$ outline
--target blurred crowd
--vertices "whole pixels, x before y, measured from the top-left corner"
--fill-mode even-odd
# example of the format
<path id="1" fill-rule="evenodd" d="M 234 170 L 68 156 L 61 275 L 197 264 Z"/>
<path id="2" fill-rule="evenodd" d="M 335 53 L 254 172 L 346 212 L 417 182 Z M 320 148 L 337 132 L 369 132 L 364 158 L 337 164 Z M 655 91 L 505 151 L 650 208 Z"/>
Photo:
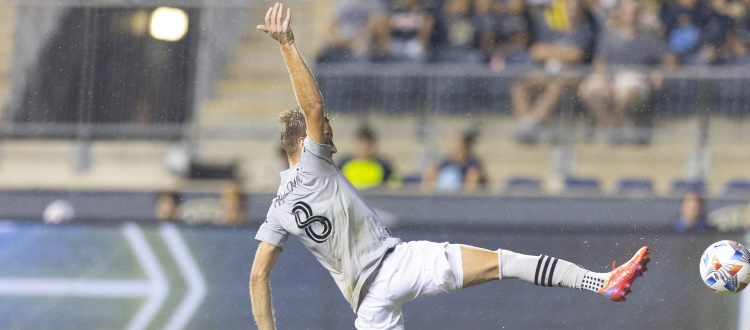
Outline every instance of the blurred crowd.
<path id="1" fill-rule="evenodd" d="M 662 72 L 681 66 L 743 65 L 750 62 L 750 0 L 678 0 L 666 1 L 644 0 L 341 0 L 335 8 L 327 33 L 327 41 L 317 58 L 318 63 L 450 63 L 462 65 L 487 65 L 490 70 L 497 72 L 512 70 L 521 77 L 512 84 L 510 95 L 513 113 L 517 120 L 515 139 L 522 143 L 534 143 L 544 138 L 544 127 L 558 108 L 561 97 L 574 96 L 594 121 L 608 134 L 611 143 L 648 144 L 650 136 L 638 132 L 640 128 L 647 127 L 652 93 L 662 89 Z"/>
<path id="2" fill-rule="evenodd" d="M 493 69 L 500 70 L 507 64 L 541 64 L 553 66 L 575 63 L 591 63 L 598 58 L 614 63 L 651 65 L 667 62 L 671 65 L 745 64 L 750 60 L 747 49 L 750 44 L 750 0 L 677 0 L 667 1 L 645 0 L 340 0 L 336 7 L 327 32 L 327 43 L 318 58 L 318 62 L 422 62 L 491 63 Z M 640 50 L 635 54 L 622 54 L 621 50 Z"/>

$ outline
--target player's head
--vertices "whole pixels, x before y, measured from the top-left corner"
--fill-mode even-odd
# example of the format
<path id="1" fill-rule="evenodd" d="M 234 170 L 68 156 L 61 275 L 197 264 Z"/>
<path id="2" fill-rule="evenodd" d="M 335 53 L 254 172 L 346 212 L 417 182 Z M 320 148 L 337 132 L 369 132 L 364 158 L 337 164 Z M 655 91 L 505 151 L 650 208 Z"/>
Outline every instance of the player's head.
<path id="1" fill-rule="evenodd" d="M 289 159 L 293 159 L 301 151 L 305 137 L 307 136 L 304 112 L 300 108 L 296 108 L 285 111 L 280 114 L 281 129 L 280 134 L 281 146 L 286 153 Z M 337 152 L 335 145 L 332 140 L 333 134 L 328 116 L 326 114 L 324 131 L 325 139 L 325 143 L 330 145 L 332 154 Z"/>

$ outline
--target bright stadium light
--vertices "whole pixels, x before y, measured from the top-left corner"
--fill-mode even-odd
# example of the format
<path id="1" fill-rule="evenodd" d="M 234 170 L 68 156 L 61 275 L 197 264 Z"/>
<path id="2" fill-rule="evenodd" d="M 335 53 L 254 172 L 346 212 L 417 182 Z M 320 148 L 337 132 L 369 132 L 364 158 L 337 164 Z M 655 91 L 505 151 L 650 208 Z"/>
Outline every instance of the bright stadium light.
<path id="1" fill-rule="evenodd" d="M 188 28 L 188 16 L 186 12 L 178 8 L 160 7 L 152 11 L 150 23 L 150 33 L 152 37 L 159 40 L 172 41 L 177 41 L 183 38 L 187 32 Z"/>

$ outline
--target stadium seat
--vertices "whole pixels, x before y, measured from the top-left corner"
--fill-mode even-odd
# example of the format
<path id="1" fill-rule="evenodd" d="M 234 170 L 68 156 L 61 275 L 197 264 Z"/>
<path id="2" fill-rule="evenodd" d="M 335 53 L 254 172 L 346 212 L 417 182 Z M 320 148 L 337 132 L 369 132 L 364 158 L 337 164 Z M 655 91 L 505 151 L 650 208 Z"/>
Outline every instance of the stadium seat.
<path id="1" fill-rule="evenodd" d="M 634 197 L 645 196 L 649 196 L 654 194 L 654 187 L 653 183 L 650 179 L 644 178 L 623 178 L 618 181 L 616 193 L 617 195 Z"/>
<path id="2" fill-rule="evenodd" d="M 515 195 L 540 195 L 544 192 L 542 188 L 541 181 L 540 179 L 532 177 L 512 177 L 507 179 L 505 187 L 503 191 L 504 194 Z"/>
<path id="3" fill-rule="evenodd" d="M 706 185 L 704 181 L 699 179 L 677 179 L 671 182 L 670 195 L 683 195 L 690 192 L 704 193 L 706 189 Z"/>
<path id="4" fill-rule="evenodd" d="M 564 194 L 581 195 L 597 195 L 601 193 L 599 180 L 594 178 L 571 177 L 567 177 L 564 182 L 564 186 L 563 191 Z"/>
<path id="5" fill-rule="evenodd" d="M 744 179 L 746 180 L 735 179 L 725 183 L 724 190 L 723 194 L 727 197 L 746 197 L 750 196 L 750 180 Z"/>

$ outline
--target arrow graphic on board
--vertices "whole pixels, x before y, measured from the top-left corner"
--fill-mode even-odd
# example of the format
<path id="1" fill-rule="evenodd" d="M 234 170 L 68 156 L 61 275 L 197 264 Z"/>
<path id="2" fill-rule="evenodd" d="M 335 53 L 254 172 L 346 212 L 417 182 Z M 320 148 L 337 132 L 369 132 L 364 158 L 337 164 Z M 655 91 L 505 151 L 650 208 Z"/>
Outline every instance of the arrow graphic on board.
<path id="1" fill-rule="evenodd" d="M 0 296 L 68 296 L 114 298 L 146 298 L 136 314 L 130 320 L 125 329 L 132 330 L 147 329 L 169 294 L 170 287 L 162 267 L 138 225 L 129 223 L 124 225 L 122 232 L 128 244 L 146 275 L 148 280 L 109 280 L 46 278 L 27 279 L 23 278 L 0 278 Z M 188 291 L 176 310 L 167 322 L 166 329 L 181 329 L 188 323 L 204 298 L 206 291 L 205 279 L 178 230 L 173 224 L 167 224 L 160 228 L 160 235 L 178 266 L 188 286 Z"/>

